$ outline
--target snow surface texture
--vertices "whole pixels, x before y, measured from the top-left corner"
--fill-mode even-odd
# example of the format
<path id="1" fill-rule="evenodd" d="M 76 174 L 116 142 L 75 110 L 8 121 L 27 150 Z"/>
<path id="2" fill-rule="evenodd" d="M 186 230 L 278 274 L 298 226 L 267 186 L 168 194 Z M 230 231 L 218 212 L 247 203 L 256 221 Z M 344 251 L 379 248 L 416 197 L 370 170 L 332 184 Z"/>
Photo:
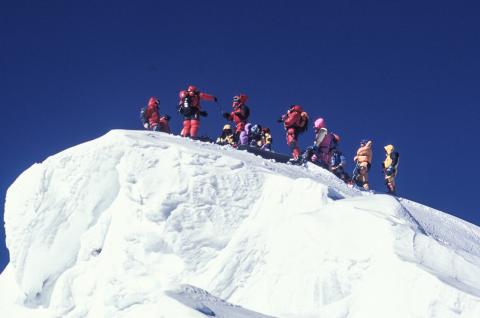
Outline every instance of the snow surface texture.
<path id="1" fill-rule="evenodd" d="M 253 318 L 268 317 L 305 318 L 322 317 L 337 318 L 480 317 L 480 228 L 456 218 L 405 199 L 362 192 L 349 188 L 327 171 L 313 165 L 305 168 L 271 162 L 245 152 L 155 132 L 115 130 L 100 138 L 66 150 L 26 170 L 7 191 L 5 225 L 11 262 L 0 276 L 0 317 L 106 317 L 179 318 L 198 317 Z"/>

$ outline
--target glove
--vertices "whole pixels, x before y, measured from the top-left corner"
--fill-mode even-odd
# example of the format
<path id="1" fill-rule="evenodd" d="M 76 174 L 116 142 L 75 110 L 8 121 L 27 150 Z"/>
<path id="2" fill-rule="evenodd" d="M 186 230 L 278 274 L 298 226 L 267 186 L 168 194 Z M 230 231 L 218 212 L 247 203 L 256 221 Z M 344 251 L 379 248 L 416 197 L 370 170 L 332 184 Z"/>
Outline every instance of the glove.
<path id="1" fill-rule="evenodd" d="M 144 123 L 143 127 L 146 129 L 149 129 L 149 124 L 148 123 Z"/>
<path id="2" fill-rule="evenodd" d="M 214 102 L 218 102 L 218 98 L 216 97 L 214 97 Z"/>
<path id="3" fill-rule="evenodd" d="M 222 115 L 225 119 L 229 120 L 230 118 L 230 114 L 226 112 L 225 111 Z"/>
<path id="4" fill-rule="evenodd" d="M 200 116 L 207 117 L 208 115 L 209 114 L 205 111 L 201 111 L 199 112 Z"/>

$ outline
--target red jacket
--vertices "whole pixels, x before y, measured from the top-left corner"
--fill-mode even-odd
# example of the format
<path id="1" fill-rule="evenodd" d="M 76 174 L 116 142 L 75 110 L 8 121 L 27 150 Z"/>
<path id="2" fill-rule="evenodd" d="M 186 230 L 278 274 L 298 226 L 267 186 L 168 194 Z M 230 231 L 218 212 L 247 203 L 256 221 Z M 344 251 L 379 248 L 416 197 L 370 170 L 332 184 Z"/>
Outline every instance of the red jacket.
<path id="1" fill-rule="evenodd" d="M 153 97 L 151 97 L 148 102 L 148 104 L 144 113 L 144 117 L 148 122 L 150 129 L 153 129 L 154 126 L 158 126 L 157 130 L 165 132 L 170 133 L 170 129 L 168 120 L 166 116 L 162 116 L 159 114 L 158 103 L 157 99 Z"/>
<path id="2" fill-rule="evenodd" d="M 191 104 L 190 106 L 199 110 L 200 110 L 201 106 L 200 104 L 200 100 L 212 101 L 216 101 L 216 97 L 212 95 L 201 92 L 190 94 L 191 93 L 185 90 L 181 90 L 179 94 L 179 106 L 183 101 L 186 96 L 190 96 L 191 98 L 190 102 Z"/>
<path id="3" fill-rule="evenodd" d="M 290 110 L 288 113 L 282 116 L 285 128 L 293 128 L 300 127 L 302 120 L 301 112 Z"/>
<path id="4" fill-rule="evenodd" d="M 243 122 L 246 122 L 247 118 L 246 113 L 244 106 L 246 106 L 241 102 L 233 102 L 232 106 L 233 110 L 230 114 L 230 116 L 229 120 L 230 120 L 234 121 L 236 125 L 237 125 Z"/>
<path id="5" fill-rule="evenodd" d="M 158 124 L 160 120 L 159 110 L 158 109 L 158 105 L 155 98 L 151 97 L 148 102 L 147 108 L 146 108 L 144 116 L 146 120 L 147 119 L 150 126 L 153 126 L 154 124 Z"/>

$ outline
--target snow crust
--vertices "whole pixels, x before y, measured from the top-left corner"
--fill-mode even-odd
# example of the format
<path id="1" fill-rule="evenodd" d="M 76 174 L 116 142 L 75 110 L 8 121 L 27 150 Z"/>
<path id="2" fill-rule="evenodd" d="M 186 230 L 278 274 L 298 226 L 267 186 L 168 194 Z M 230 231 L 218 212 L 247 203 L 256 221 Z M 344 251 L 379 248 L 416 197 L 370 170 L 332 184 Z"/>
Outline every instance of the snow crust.
<path id="1" fill-rule="evenodd" d="M 245 152 L 155 132 L 114 130 L 102 137 L 66 150 L 32 166 L 18 177 L 6 193 L 5 224 L 11 262 L 0 276 L 0 312 L 2 317 L 193 317 L 259 318 L 264 317 L 306 318 L 321 317 L 355 318 L 366 317 L 480 317 L 480 229 L 462 220 L 403 198 L 362 192 L 349 188 L 327 171 L 315 166 L 299 167 L 271 162 Z"/>

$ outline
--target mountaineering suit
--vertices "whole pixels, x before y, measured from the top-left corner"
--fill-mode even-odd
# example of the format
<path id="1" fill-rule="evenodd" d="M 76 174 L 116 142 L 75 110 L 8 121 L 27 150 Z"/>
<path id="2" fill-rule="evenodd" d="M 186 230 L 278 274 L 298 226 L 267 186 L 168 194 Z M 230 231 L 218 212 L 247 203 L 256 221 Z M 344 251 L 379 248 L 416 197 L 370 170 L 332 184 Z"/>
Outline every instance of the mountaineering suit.
<path id="1" fill-rule="evenodd" d="M 262 127 L 261 142 L 261 149 L 270 151 L 272 150 L 271 145 L 272 147 L 272 137 L 270 133 L 270 129 L 265 127 L 263 129 Z"/>
<path id="2" fill-rule="evenodd" d="M 382 164 L 383 173 L 385 178 L 385 183 L 387 187 L 388 193 L 396 194 L 395 178 L 397 174 L 397 169 L 399 162 L 399 152 L 394 151 L 394 145 L 388 145 L 384 147 L 384 149 L 386 154 L 386 158 Z"/>
<path id="3" fill-rule="evenodd" d="M 178 111 L 184 116 L 183 127 L 181 132 L 181 136 L 186 137 L 190 137 L 194 138 L 198 136 L 197 135 L 200 123 L 200 116 L 208 116 L 207 112 L 201 111 L 200 100 L 213 101 L 217 101 L 217 98 L 215 96 L 198 91 L 196 87 L 191 85 L 185 90 L 180 91 L 179 96 L 179 100 Z"/>
<path id="4" fill-rule="evenodd" d="M 217 138 L 216 143 L 220 145 L 230 145 L 234 147 L 236 147 L 236 143 L 235 136 L 234 134 L 231 126 L 227 124 L 223 128 L 221 136 Z"/>
<path id="5" fill-rule="evenodd" d="M 236 127 L 235 131 L 236 135 L 236 139 L 240 141 L 238 142 L 243 145 L 247 143 L 242 143 L 246 138 L 241 134 L 245 134 L 245 126 L 247 122 L 249 115 L 249 109 L 246 103 L 248 99 L 248 95 L 241 94 L 237 96 L 234 96 L 232 104 L 232 112 L 228 113 L 223 113 L 223 117 L 230 121 L 234 122 Z"/>
<path id="6" fill-rule="evenodd" d="M 354 175 L 354 181 L 358 186 L 362 186 L 365 190 L 369 190 L 368 179 L 368 172 L 370 168 L 372 159 L 372 141 L 362 141 L 361 145 L 358 149 L 355 157 L 354 158 L 356 165 L 353 175 Z"/>
<path id="7" fill-rule="evenodd" d="M 320 162 L 322 166 L 328 169 L 331 165 L 332 151 L 335 149 L 340 138 L 337 134 L 328 132 L 325 136 L 321 142 L 316 148 L 317 148 L 315 153 L 312 157 L 312 161 L 316 160 Z"/>
<path id="8" fill-rule="evenodd" d="M 340 150 L 336 149 L 333 149 L 331 154 L 330 165 L 330 171 L 343 181 L 348 184 L 350 184 L 351 180 L 350 176 L 345 172 L 346 163 L 346 159 L 345 157 Z"/>
<path id="9" fill-rule="evenodd" d="M 242 145 L 248 145 L 250 141 L 250 137 L 249 139 L 251 127 L 254 126 L 250 123 L 246 123 L 244 127 L 244 129 L 240 135 L 239 140 L 239 144 Z"/>
<path id="10" fill-rule="evenodd" d="M 279 122 L 283 122 L 286 132 L 286 136 L 287 144 L 292 151 L 292 156 L 294 160 L 299 160 L 300 151 L 298 145 L 298 135 L 305 130 L 308 120 L 308 115 L 304 112 L 302 107 L 298 105 L 292 105 L 286 114 L 282 115 L 281 119 L 279 119 Z"/>
<path id="11" fill-rule="evenodd" d="M 258 124 L 256 124 L 251 126 L 248 137 L 249 145 L 252 146 L 259 148 L 263 147 L 262 146 L 262 127 Z"/>
<path id="12" fill-rule="evenodd" d="M 167 115 L 159 115 L 159 100 L 154 97 L 151 97 L 148 102 L 147 107 L 141 109 L 140 116 L 144 128 L 149 130 L 170 133 L 169 121 L 170 117 Z"/>
<path id="13" fill-rule="evenodd" d="M 324 118 L 317 118 L 314 123 L 315 136 L 313 145 L 307 148 L 303 156 L 304 161 L 311 161 L 316 164 L 326 169 L 330 169 L 331 165 L 331 160 L 332 152 L 336 147 L 340 139 L 340 137 L 336 134 L 328 132 Z"/>

